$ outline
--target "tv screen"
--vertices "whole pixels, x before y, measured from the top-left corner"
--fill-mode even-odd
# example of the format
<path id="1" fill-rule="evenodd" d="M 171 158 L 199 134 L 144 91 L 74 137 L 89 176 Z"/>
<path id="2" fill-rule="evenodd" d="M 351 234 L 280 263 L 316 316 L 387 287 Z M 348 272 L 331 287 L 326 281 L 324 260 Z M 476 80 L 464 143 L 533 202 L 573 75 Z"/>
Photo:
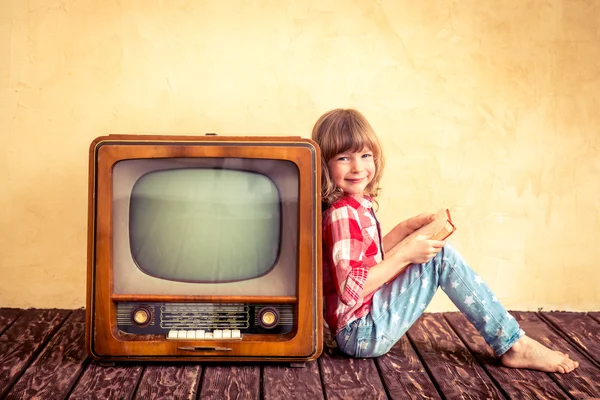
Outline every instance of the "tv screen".
<path id="1" fill-rule="evenodd" d="M 196 168 L 151 171 L 136 181 L 131 194 L 129 220 L 129 232 L 133 259 L 139 268 L 149 275 L 167 280 L 211 283 L 239 281 L 256 278 L 266 274 L 273 268 L 279 254 L 281 222 L 281 203 L 277 187 L 271 179 L 260 173 L 228 169 Z"/>
<path id="2" fill-rule="evenodd" d="M 296 295 L 298 242 L 298 169 L 294 163 L 284 160 L 233 158 L 168 158 L 164 159 L 137 159 L 120 161 L 113 167 L 113 287 L 116 294 L 291 296 Z"/>

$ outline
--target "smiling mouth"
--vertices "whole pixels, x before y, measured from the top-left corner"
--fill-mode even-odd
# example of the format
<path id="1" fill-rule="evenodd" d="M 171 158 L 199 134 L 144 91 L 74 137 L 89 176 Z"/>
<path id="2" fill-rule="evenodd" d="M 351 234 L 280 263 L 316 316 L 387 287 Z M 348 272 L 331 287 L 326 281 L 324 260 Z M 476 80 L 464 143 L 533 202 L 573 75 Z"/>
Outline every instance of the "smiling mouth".
<path id="1" fill-rule="evenodd" d="M 362 182 L 365 178 L 362 178 L 358 179 L 347 179 L 345 180 L 351 183 L 356 183 L 354 184 Z"/>

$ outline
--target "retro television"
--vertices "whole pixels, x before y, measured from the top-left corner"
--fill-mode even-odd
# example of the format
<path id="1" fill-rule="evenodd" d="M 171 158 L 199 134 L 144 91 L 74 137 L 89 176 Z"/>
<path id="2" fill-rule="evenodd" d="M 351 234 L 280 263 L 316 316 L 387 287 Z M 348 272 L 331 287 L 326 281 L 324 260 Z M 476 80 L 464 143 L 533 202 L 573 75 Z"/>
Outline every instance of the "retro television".
<path id="1" fill-rule="evenodd" d="M 312 140 L 298 137 L 253 136 L 226 136 L 208 134 L 201 136 L 139 135 L 112 135 L 99 137 L 91 143 L 89 152 L 88 266 L 87 281 L 86 348 L 92 358 L 102 361 L 268 361 L 298 364 L 317 358 L 322 350 L 322 311 L 320 219 L 320 150 Z"/>

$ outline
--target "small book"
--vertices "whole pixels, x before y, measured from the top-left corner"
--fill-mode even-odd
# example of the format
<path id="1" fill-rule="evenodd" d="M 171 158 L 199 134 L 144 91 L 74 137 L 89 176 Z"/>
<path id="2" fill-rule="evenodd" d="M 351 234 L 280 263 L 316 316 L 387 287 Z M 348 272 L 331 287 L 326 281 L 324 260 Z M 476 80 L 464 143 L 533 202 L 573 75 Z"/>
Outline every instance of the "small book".
<path id="1" fill-rule="evenodd" d="M 434 220 L 430 223 L 420 228 L 408 236 L 410 237 L 420 235 L 428 236 L 431 240 L 444 240 L 452 234 L 456 229 L 452 221 L 450 213 L 448 209 L 440 209 L 435 215 Z"/>
<path id="2" fill-rule="evenodd" d="M 403 241 L 409 238 L 419 235 L 423 235 L 428 237 L 433 240 L 444 240 L 452 234 L 456 229 L 452 221 L 450 213 L 448 209 L 441 209 L 436 213 L 433 221 L 426 225 L 418 229 L 406 237 Z M 392 281 L 406 269 L 407 265 L 391 279 L 387 283 Z M 397 244 L 392 251 L 397 247 L 401 244 Z"/>

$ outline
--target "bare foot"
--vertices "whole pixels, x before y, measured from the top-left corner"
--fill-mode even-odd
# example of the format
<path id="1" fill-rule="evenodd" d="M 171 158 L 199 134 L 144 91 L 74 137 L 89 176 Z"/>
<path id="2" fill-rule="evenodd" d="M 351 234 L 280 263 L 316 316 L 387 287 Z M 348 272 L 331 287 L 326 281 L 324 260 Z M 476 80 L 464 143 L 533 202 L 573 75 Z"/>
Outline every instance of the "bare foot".
<path id="1" fill-rule="evenodd" d="M 526 336 L 522 336 L 509 350 L 500 357 L 501 362 L 505 366 L 513 368 L 524 368 L 538 370 L 546 372 L 552 372 L 567 373 L 572 371 L 579 366 L 578 362 L 570 359 L 568 355 L 550 349 L 538 342 Z"/>

